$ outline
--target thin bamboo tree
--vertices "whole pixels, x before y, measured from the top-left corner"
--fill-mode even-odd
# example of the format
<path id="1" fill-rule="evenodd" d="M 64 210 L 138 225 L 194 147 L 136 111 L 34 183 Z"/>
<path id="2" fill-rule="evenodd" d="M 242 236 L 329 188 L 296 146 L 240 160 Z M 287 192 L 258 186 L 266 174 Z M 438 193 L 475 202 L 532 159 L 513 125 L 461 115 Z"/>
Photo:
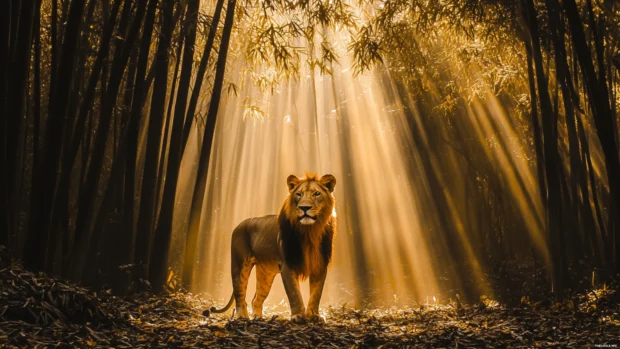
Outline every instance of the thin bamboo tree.
<path id="1" fill-rule="evenodd" d="M 183 278 L 183 283 L 189 285 L 192 281 L 193 264 L 195 264 L 196 244 L 202 211 L 202 207 L 206 188 L 211 151 L 219 107 L 227 60 L 227 57 L 234 19 L 236 0 L 229 0 L 228 2 L 218 57 L 215 76 L 207 118 L 201 147 L 195 188 L 192 197 L 192 203 L 190 211 L 190 220 L 186 242 Z"/>

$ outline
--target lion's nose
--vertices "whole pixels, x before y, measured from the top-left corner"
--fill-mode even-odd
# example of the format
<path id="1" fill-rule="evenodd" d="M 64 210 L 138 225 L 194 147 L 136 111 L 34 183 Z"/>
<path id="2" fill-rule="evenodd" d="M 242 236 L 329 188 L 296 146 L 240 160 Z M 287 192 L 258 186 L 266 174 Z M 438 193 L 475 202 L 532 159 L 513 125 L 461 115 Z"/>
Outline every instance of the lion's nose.
<path id="1" fill-rule="evenodd" d="M 304 212 L 305 212 L 311 209 L 311 206 L 299 206 L 300 209 Z"/>

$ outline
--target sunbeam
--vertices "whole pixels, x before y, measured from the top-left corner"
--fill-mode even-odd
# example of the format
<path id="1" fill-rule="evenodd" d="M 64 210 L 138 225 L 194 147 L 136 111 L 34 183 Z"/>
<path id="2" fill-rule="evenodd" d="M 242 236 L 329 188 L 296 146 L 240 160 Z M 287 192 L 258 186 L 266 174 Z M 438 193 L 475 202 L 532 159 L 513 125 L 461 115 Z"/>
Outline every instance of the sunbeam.
<path id="1" fill-rule="evenodd" d="M 300 175 L 307 171 L 335 174 L 339 184 L 335 192 L 339 225 L 335 245 L 335 259 L 328 279 L 324 300 L 327 304 L 388 305 L 450 298 L 460 293 L 461 297 L 493 296 L 494 291 L 486 277 L 490 266 L 481 260 L 488 251 L 480 248 L 483 237 L 477 216 L 486 214 L 469 206 L 468 176 L 475 175 L 470 163 L 463 166 L 463 156 L 449 140 L 451 131 L 433 128 L 412 99 L 401 101 L 402 94 L 384 66 L 357 75 L 345 51 L 351 38 L 336 32 L 331 44 L 343 55 L 327 75 L 306 67 L 300 79 L 283 80 L 268 94 L 256 87 L 245 68 L 243 59 L 237 61 L 231 78 L 242 86 L 239 95 L 229 94 L 226 98 L 220 121 L 217 125 L 198 244 L 199 254 L 195 291 L 204 293 L 216 299 L 225 299 L 231 292 L 229 265 L 231 232 L 238 223 L 250 217 L 277 213 L 287 193 L 285 179 L 290 174 Z M 547 264 L 548 258 L 540 198 L 526 152 L 516 140 L 516 132 L 500 101 L 489 91 L 482 99 L 473 101 L 462 116 L 451 121 L 464 139 L 474 139 L 484 150 L 498 183 L 511 196 L 505 198 L 508 204 L 514 203 L 528 238 L 506 242 L 532 244 Z M 183 173 L 191 178 L 198 154 L 195 131 L 184 156 Z M 278 304 L 285 296 L 281 283 L 276 282 L 266 304 Z M 177 199 L 181 204 L 188 202 L 189 189 L 183 189 Z M 175 225 L 181 232 L 184 228 L 182 212 Z M 249 287 L 250 294 L 255 286 L 252 276 Z M 191 187 L 192 180 L 186 182 L 185 188 Z"/>

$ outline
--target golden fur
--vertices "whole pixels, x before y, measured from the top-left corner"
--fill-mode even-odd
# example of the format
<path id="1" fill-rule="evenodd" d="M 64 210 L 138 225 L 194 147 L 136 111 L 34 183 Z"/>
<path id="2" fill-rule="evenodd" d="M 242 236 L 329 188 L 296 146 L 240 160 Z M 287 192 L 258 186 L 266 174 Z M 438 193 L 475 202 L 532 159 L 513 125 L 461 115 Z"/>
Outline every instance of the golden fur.
<path id="1" fill-rule="evenodd" d="M 335 200 L 331 192 L 335 183 L 333 176 L 324 176 L 322 182 L 316 174 L 306 173 L 306 177 L 301 179 L 290 175 L 288 182 L 290 193 L 284 202 L 279 214 L 281 237 L 284 243 L 283 247 L 286 258 L 287 252 L 294 253 L 301 253 L 303 260 L 296 260 L 295 256 L 291 256 L 285 261 L 297 272 L 299 277 L 303 279 L 318 273 L 330 263 L 332 254 L 331 246 L 335 232 L 336 222 L 334 214 Z M 316 223 L 309 225 L 304 225 L 299 222 L 298 213 L 300 200 L 296 194 L 301 191 L 321 192 L 320 196 L 314 198 L 313 203 L 317 208 Z M 301 251 L 291 245 L 298 242 L 301 246 Z M 295 239 L 287 234 L 295 234 L 300 240 Z M 326 236 L 328 241 L 322 242 Z"/>
<path id="2" fill-rule="evenodd" d="M 262 317 L 262 305 L 271 288 L 275 275 L 281 273 L 291 308 L 292 319 L 297 320 L 306 317 L 314 319 L 318 317 L 319 304 L 327 271 L 332 255 L 332 245 L 336 227 L 335 202 L 332 193 L 337 181 L 333 175 L 325 175 L 320 178 L 314 174 L 308 174 L 301 179 L 291 174 L 287 179 L 289 193 L 278 214 L 248 219 L 240 223 L 233 231 L 231 242 L 231 272 L 233 288 L 233 294 L 227 305 L 221 309 L 211 308 L 211 312 L 220 313 L 226 311 L 235 301 L 237 317 L 248 318 L 248 313 L 245 298 L 250 271 L 257 265 L 257 289 L 252 305 L 255 317 Z M 306 312 L 299 287 L 299 279 L 310 278 L 310 297 Z"/>

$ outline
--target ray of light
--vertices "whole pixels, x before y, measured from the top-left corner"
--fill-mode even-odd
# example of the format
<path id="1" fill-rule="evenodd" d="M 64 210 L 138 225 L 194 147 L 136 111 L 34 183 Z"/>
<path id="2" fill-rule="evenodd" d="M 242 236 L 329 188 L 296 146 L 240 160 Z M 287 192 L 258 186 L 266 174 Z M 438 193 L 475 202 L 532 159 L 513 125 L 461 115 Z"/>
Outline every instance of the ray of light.
<path id="1" fill-rule="evenodd" d="M 305 171 L 334 174 L 338 182 L 335 193 L 339 228 L 335 243 L 335 256 L 324 294 L 324 304 L 387 304 L 448 298 L 463 291 L 463 285 L 472 283 L 473 294 L 494 295 L 487 276 L 489 267 L 483 260 L 494 246 L 487 246 L 492 233 L 482 221 L 491 217 L 489 197 L 480 209 L 469 202 L 472 191 L 482 190 L 503 204 L 516 206 L 516 216 L 527 229 L 522 238 L 496 244 L 509 249 L 511 242 L 530 242 L 548 262 L 540 197 L 526 149 L 518 142 L 514 124 L 497 97 L 489 91 L 446 120 L 432 120 L 412 97 L 415 93 L 399 87 L 382 66 L 356 76 L 347 55 L 341 54 L 340 62 L 332 67 L 333 75 L 322 75 L 307 68 L 300 79 L 283 82 L 268 96 L 251 83 L 251 75 L 243 73 L 243 60 L 237 62 L 230 79 L 242 82 L 239 96 L 225 96 L 217 123 L 199 238 L 198 290 L 218 300 L 227 299 L 231 291 L 230 272 L 230 235 L 235 226 L 246 218 L 277 213 L 287 194 L 285 179 L 290 174 L 302 175 Z M 184 157 L 178 211 L 175 228 L 182 231 L 196 166 L 198 140 L 194 129 Z M 267 304 L 281 304 L 286 295 L 278 277 L 267 300 Z M 483 150 L 484 159 L 472 159 L 467 151 L 471 145 Z M 347 47 L 346 36 L 338 34 L 332 39 L 342 52 Z M 430 84 L 431 104 L 440 104 L 438 88 Z M 477 180 L 487 183 L 487 189 L 471 186 Z M 481 175 L 477 166 L 486 166 L 488 173 Z M 253 277 L 247 291 L 251 295 L 255 286 Z M 457 74 L 459 67 L 446 67 L 447 71 Z M 307 286 L 302 288 L 307 299 Z"/>

